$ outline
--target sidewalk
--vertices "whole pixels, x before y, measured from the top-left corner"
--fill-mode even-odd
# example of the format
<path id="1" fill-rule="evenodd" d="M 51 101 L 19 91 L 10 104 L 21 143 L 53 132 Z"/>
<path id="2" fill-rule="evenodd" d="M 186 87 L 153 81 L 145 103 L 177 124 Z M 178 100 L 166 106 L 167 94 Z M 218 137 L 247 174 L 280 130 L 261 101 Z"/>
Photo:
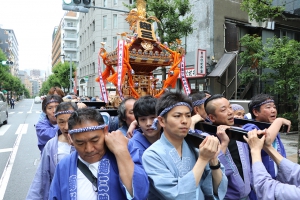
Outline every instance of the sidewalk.
<path id="1" fill-rule="evenodd" d="M 286 151 L 287 157 L 290 160 L 296 163 L 298 162 L 297 156 L 298 140 L 298 134 L 289 134 L 287 135 L 281 132 L 280 137 L 284 145 Z"/>

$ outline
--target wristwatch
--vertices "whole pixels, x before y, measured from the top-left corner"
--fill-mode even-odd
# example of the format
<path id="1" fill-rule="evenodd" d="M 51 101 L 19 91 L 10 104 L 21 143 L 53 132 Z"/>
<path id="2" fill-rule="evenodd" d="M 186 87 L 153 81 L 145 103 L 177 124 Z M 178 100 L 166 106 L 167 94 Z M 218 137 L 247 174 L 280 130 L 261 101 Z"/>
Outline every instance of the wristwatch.
<path id="1" fill-rule="evenodd" d="M 220 168 L 220 161 L 218 159 L 218 164 L 214 166 L 209 165 L 209 166 L 211 170 L 215 170 Z"/>

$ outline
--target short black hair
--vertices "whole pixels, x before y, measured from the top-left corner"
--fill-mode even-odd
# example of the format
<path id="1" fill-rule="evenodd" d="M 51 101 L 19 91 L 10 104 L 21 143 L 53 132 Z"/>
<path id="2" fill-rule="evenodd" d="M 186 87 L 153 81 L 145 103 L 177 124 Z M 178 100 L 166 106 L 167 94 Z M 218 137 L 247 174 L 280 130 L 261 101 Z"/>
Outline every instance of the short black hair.
<path id="1" fill-rule="evenodd" d="M 93 108 L 81 108 L 83 109 L 79 109 L 73 113 L 71 115 L 68 122 L 68 129 L 70 130 L 74 129 L 72 128 L 78 124 L 82 124 L 81 123 L 86 121 L 90 121 L 94 122 L 94 121 L 98 123 L 98 125 L 102 125 L 104 124 L 104 120 L 100 112 Z"/>
<path id="2" fill-rule="evenodd" d="M 198 92 L 193 92 L 189 95 L 189 99 L 190 98 L 192 102 L 196 102 L 195 101 L 204 99 L 206 96 L 205 92 L 201 91 L 196 91 Z M 192 113 L 192 115 L 195 115 L 196 114 L 193 108 Z M 196 107 L 195 105 L 194 107 Z"/>
<path id="3" fill-rule="evenodd" d="M 165 92 L 158 100 L 156 106 L 156 115 L 158 116 L 164 109 L 173 105 L 179 102 L 184 102 L 189 104 L 192 109 L 192 101 L 184 94 L 180 92 Z M 165 117 L 167 117 L 167 113 Z"/>
<path id="4" fill-rule="evenodd" d="M 225 98 L 222 94 L 215 94 L 211 96 L 205 101 L 204 106 L 205 110 L 208 116 L 210 114 L 215 114 L 215 109 L 216 109 L 213 105 L 212 106 L 210 102 L 216 99 Z"/>
<path id="5" fill-rule="evenodd" d="M 156 115 L 155 108 L 157 101 L 157 99 L 152 96 L 148 95 L 146 96 L 140 97 L 134 104 L 133 111 L 135 118 L 137 121 L 138 123 L 138 118 L 140 117 L 152 115 Z"/>
<path id="6" fill-rule="evenodd" d="M 125 103 L 129 100 L 137 100 L 133 97 L 128 97 L 124 99 L 120 104 L 117 111 L 118 112 L 118 116 L 119 122 L 121 125 L 126 125 L 126 123 L 124 119 L 126 119 L 126 112 Z"/>
<path id="7" fill-rule="evenodd" d="M 201 91 L 196 91 L 198 92 L 194 92 L 190 94 L 189 93 L 189 97 L 192 101 L 193 102 L 194 102 L 198 100 L 204 99 L 206 96 L 205 92 Z"/>
<path id="8" fill-rule="evenodd" d="M 75 111 L 78 109 L 77 104 L 73 102 L 64 102 L 60 103 L 57 107 L 55 112 L 66 111 L 71 109 Z"/>
<path id="9" fill-rule="evenodd" d="M 45 114 L 46 112 L 46 107 L 51 100 L 53 100 L 57 101 L 57 103 L 61 104 L 59 103 L 63 102 L 62 97 L 58 95 L 47 95 L 45 99 L 43 100 L 42 105 L 42 109 Z"/>
<path id="10" fill-rule="evenodd" d="M 203 90 L 199 92 L 203 92 L 210 95 L 212 94 L 207 90 Z"/>
<path id="11" fill-rule="evenodd" d="M 250 113 L 252 117 L 252 119 L 255 119 L 256 117 L 253 112 L 253 108 L 254 109 L 260 112 L 260 107 L 262 106 L 256 106 L 263 102 L 267 100 L 268 99 L 274 100 L 273 96 L 272 96 L 268 94 L 259 94 L 257 95 L 256 95 L 252 97 L 250 103 L 249 101 L 248 108 Z"/>

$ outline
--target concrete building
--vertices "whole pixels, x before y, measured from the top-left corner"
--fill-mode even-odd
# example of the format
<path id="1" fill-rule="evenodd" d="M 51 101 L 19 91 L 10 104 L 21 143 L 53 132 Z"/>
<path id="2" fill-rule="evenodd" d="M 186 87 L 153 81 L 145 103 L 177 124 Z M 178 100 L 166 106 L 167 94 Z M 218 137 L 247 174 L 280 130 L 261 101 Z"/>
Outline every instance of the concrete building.
<path id="1" fill-rule="evenodd" d="M 78 39 L 78 21 L 79 13 L 70 11 L 65 13 L 65 15 L 58 26 L 54 28 L 52 36 L 52 67 L 56 64 L 60 62 L 66 61 L 70 61 L 70 57 L 72 57 L 72 61 L 76 63 L 77 61 L 78 63 L 78 55 L 77 57 L 78 45 L 77 41 Z"/>
<path id="2" fill-rule="evenodd" d="M 61 62 L 62 58 L 60 55 L 61 55 L 61 23 L 60 21 L 60 25 L 55 27 L 52 34 L 52 59 L 51 66 L 54 67 L 57 63 Z"/>
<path id="3" fill-rule="evenodd" d="M 100 96 L 100 90 L 99 83 L 95 82 L 95 79 L 98 75 L 98 53 L 101 46 L 100 42 L 106 42 L 105 47 L 109 52 L 116 48 L 118 39 L 121 37 L 116 33 L 129 32 L 129 25 L 125 20 L 124 13 L 115 11 L 96 9 L 91 8 L 88 13 L 80 13 L 79 20 L 79 30 L 78 34 L 79 38 L 79 64 L 77 68 L 77 76 L 79 91 L 79 95 L 90 96 Z M 124 0 L 118 0 L 110 1 L 107 0 L 103 1 L 93 1 L 94 6 L 104 7 L 128 11 L 128 9 L 122 3 L 128 4 L 133 2 L 132 1 Z M 115 87 L 108 83 L 107 88 L 112 89 Z M 101 64 L 102 70 L 104 69 L 103 64 Z"/>
<path id="4" fill-rule="evenodd" d="M 37 80 L 35 80 L 31 79 L 30 81 L 32 85 L 31 96 L 34 97 L 39 95 L 39 84 Z"/>
<path id="5" fill-rule="evenodd" d="M 221 93 L 229 99 L 242 99 L 252 97 L 256 92 L 250 88 L 254 88 L 252 84 L 245 85 L 241 85 L 238 75 L 240 71 L 250 66 L 240 66 L 238 63 L 238 52 L 244 51 L 239 42 L 240 38 L 247 34 L 257 34 L 262 37 L 263 41 L 275 35 L 279 37 L 287 36 L 291 38 L 299 41 L 300 25 L 299 21 L 285 21 L 281 18 L 276 19 L 270 23 L 259 23 L 250 21 L 247 13 L 240 9 L 241 0 L 190 0 L 195 21 L 193 25 L 194 29 L 193 33 L 182 40 L 187 42 L 186 67 L 186 76 L 188 77 L 190 86 L 192 90 L 197 91 L 205 89 L 215 93 Z M 287 10 L 286 15 L 299 18 L 300 1 L 291 0 L 287 2 Z M 183 90 L 179 79 L 178 80 L 177 89 Z M 280 5 L 281 1 L 274 0 L 274 3 Z"/>
<path id="6" fill-rule="evenodd" d="M 41 77 L 41 71 L 38 69 L 32 69 L 34 70 L 30 70 L 30 77 L 34 79 L 37 79 Z"/>
<path id="7" fill-rule="evenodd" d="M 25 88 L 28 89 L 30 95 L 32 96 L 32 90 L 33 92 L 32 87 L 31 78 L 27 73 L 25 70 L 20 70 L 18 76 L 22 84 L 24 84 Z"/>
<path id="8" fill-rule="evenodd" d="M 10 71 L 13 76 L 17 76 L 19 71 L 19 52 L 17 39 L 13 30 L 11 29 L 4 29 L 0 28 L 0 47 L 4 53 L 5 53 L 8 60 L 13 62 L 14 63 L 10 65 Z"/>
<path id="9" fill-rule="evenodd" d="M 257 34 L 262 37 L 263 42 L 267 38 L 275 35 L 279 37 L 287 36 L 298 41 L 300 40 L 300 25 L 299 21 L 286 21 L 281 18 L 274 19 L 274 21 L 263 23 L 250 21 L 248 14 L 240 9 L 241 0 L 190 0 L 191 7 L 195 22 L 193 24 L 194 32 L 185 38 L 181 38 L 186 47 L 186 74 L 192 91 L 208 90 L 214 93 L 218 93 L 222 94 L 229 99 L 247 99 L 261 91 L 253 91 L 258 86 L 251 84 L 245 85 L 241 85 L 238 73 L 250 66 L 240 66 L 238 60 L 238 55 L 243 49 L 240 44 L 239 40 L 246 34 Z M 101 46 L 100 42 L 106 42 L 105 47 L 107 51 L 111 51 L 116 48 L 117 42 L 120 37 L 116 33 L 129 32 L 129 26 L 125 20 L 125 16 L 121 12 L 90 8 L 89 13 L 80 13 L 79 18 L 78 46 L 79 62 L 77 69 L 77 76 L 79 91 L 79 95 L 90 96 L 100 95 L 99 83 L 95 82 L 95 79 L 98 75 L 97 71 L 98 65 L 98 52 Z M 123 10 L 128 10 L 123 4 L 133 3 L 132 1 L 124 0 L 109 1 L 105 0 L 103 1 L 94 1 L 94 6 L 98 6 Z M 285 16 L 299 18 L 300 8 L 300 1 L 294 0 L 287 0 Z M 176 90 L 182 90 L 181 80 L 178 79 Z M 107 90 L 114 89 L 113 85 L 107 82 Z M 157 78 L 162 79 L 159 70 L 154 73 Z M 281 5 L 282 0 L 274 0 L 274 4 Z M 101 64 L 103 71 L 103 64 Z"/>

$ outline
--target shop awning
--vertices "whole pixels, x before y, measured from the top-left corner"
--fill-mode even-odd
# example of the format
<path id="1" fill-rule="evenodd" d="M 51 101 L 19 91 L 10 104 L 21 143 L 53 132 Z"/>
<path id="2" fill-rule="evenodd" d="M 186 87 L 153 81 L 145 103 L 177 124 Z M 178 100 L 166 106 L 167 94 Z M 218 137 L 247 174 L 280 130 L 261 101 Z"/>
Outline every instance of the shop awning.
<path id="1" fill-rule="evenodd" d="M 217 77 L 221 77 L 224 73 L 225 71 L 234 60 L 237 55 L 237 52 L 226 52 L 228 53 L 224 53 L 224 54 L 218 62 L 214 69 L 213 70 L 207 77 L 212 77 L 210 78 Z"/>

